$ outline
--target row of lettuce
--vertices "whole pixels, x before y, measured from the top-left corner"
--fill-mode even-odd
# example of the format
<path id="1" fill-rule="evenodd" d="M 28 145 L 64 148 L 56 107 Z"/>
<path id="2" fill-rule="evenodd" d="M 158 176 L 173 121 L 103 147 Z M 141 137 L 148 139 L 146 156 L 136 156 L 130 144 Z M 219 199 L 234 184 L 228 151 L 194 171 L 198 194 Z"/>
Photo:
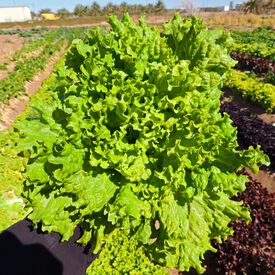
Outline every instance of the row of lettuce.
<path id="1" fill-rule="evenodd" d="M 270 113 L 275 113 L 275 86 L 271 84 L 260 81 L 252 77 L 241 71 L 231 70 L 231 71 L 227 78 L 225 82 L 225 87 L 230 88 L 231 91 L 242 96 L 243 98 L 253 102 L 260 106 L 265 110 Z"/>
<path id="2" fill-rule="evenodd" d="M 24 29 L 16 29 L 10 30 L 0 29 L 0 35 L 17 35 L 20 37 L 33 39 L 46 33 L 49 29 L 46 27 L 38 27 L 40 28 Z"/>
<path id="3" fill-rule="evenodd" d="M 219 243 L 233 232 L 228 223 L 239 216 L 249 221 L 249 212 L 238 202 L 231 200 L 232 196 L 244 190 L 248 178 L 235 172 L 246 166 L 257 172 L 257 163 L 268 164 L 268 159 L 258 148 L 239 151 L 235 129 L 227 115 L 221 116 L 220 109 L 221 84 L 234 64 L 227 49 L 223 47 L 228 37 L 221 31 L 210 32 L 203 27 L 201 21 L 194 18 L 183 20 L 178 14 L 164 26 L 164 34 L 147 26 L 143 19 L 138 26 L 126 14 L 120 22 L 116 17 L 109 17 L 111 28 L 109 32 L 99 29 L 92 29 L 85 38 L 75 40 L 67 53 L 58 63 L 53 74 L 46 80 L 38 93 L 32 97 L 30 105 L 8 134 L 3 134 L 2 163 L 8 155 L 15 165 L 7 164 L 5 179 L 14 177 L 18 187 L 10 191 L 6 190 L 1 198 L 2 206 L 8 208 L 11 204 L 16 208 L 26 202 L 23 212 L 10 218 L 10 223 L 31 211 L 29 218 L 36 224 L 41 221 L 43 230 L 59 232 L 67 241 L 78 224 L 83 228 L 83 237 L 78 241 L 84 244 L 92 240 L 92 248 L 95 253 L 107 242 L 99 257 L 91 266 L 88 274 L 127 274 L 134 270 L 138 274 L 164 274 L 168 271 L 164 267 L 188 270 L 193 267 L 200 273 L 204 272 L 201 262 L 207 250 L 215 251 L 210 241 L 215 238 Z M 18 196 L 22 191 L 24 202 Z M 13 196 L 12 203 L 6 199 Z"/>
<path id="4" fill-rule="evenodd" d="M 60 28 L 60 29 L 49 31 L 40 36 L 36 36 L 36 39 L 32 39 L 27 43 L 23 47 L 20 51 L 16 52 L 10 60 L 16 66 L 8 74 L 5 78 L 0 80 L 0 103 L 7 103 L 11 97 L 16 97 L 25 93 L 26 89 L 25 86 L 26 82 L 32 80 L 36 74 L 44 70 L 50 59 L 63 48 L 69 45 L 73 39 L 83 33 L 83 28 L 67 29 L 69 28 Z M 7 67 L 8 63 L 4 65 Z"/>
<path id="5" fill-rule="evenodd" d="M 275 62 L 275 33 L 272 27 L 262 27 L 254 29 L 253 31 L 230 31 L 231 35 L 234 40 L 234 44 L 231 46 L 231 50 L 233 51 L 251 55 L 251 56 L 255 56 L 270 60 Z"/>
<path id="6" fill-rule="evenodd" d="M 235 67 L 235 70 L 231 70 L 225 82 L 225 87 L 230 88 L 232 92 L 239 94 L 244 97 L 244 98 L 256 103 L 269 113 L 275 113 L 275 85 L 274 87 L 275 79 L 275 32 L 272 28 L 266 27 L 264 28 L 258 28 L 252 31 L 231 31 L 234 42 L 230 47 L 232 57 L 238 62 Z"/>

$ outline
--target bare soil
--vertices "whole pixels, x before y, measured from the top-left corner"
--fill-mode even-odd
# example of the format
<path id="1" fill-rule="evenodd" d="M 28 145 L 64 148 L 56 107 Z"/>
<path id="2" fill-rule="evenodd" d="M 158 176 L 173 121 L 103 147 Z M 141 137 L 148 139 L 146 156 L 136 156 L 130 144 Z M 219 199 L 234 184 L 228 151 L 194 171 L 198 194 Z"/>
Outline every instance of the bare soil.
<path id="1" fill-rule="evenodd" d="M 44 79 L 45 80 L 50 75 L 53 69 L 53 67 L 56 62 L 61 56 L 64 51 L 65 51 L 65 46 L 60 52 L 56 53 L 52 59 L 50 61 L 43 72 L 39 73 L 34 77 L 32 81 L 26 83 L 25 85 L 26 93 L 16 98 L 12 98 L 9 103 L 8 105 L 0 105 L 0 131 L 5 131 L 12 126 L 12 125 L 16 119 L 17 116 L 24 110 L 27 105 L 29 101 L 29 97 L 39 89 Z"/>
<path id="2" fill-rule="evenodd" d="M 16 51 L 20 50 L 26 40 L 23 38 L 17 35 L 0 35 L 0 47 L 1 51 L 0 60 L 0 64 L 3 64 L 9 61 L 12 56 Z"/>
<path id="3" fill-rule="evenodd" d="M 267 189 L 270 193 L 274 193 L 275 191 L 275 172 L 270 169 L 266 167 L 262 167 L 259 172 L 255 175 L 250 171 L 247 170 L 250 175 L 251 176 L 257 180 L 257 181 L 261 183 L 263 187 L 267 188 Z"/>

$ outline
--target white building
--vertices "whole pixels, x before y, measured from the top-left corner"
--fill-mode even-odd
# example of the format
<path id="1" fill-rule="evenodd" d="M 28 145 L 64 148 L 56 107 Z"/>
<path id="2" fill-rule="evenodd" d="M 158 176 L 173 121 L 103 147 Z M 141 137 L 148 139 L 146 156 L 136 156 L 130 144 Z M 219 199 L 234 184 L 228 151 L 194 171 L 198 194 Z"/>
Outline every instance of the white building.
<path id="1" fill-rule="evenodd" d="M 0 21 L 1 23 L 6 22 L 19 22 L 28 21 L 32 19 L 31 14 L 31 12 L 29 8 L 24 6 L 16 6 L 12 7 L 0 7 Z"/>
<path id="2" fill-rule="evenodd" d="M 230 6 L 224 6 L 224 11 L 227 12 L 230 10 Z"/>

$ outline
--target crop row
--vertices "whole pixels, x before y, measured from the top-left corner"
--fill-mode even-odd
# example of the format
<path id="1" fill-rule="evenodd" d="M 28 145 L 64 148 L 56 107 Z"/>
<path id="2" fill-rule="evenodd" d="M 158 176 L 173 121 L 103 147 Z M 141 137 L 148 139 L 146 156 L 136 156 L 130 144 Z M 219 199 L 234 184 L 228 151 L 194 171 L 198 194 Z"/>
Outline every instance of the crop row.
<path id="1" fill-rule="evenodd" d="M 235 43 L 232 46 L 231 50 L 237 52 L 251 55 L 275 61 L 275 33 L 272 28 L 267 27 L 265 28 L 258 28 L 252 31 L 231 31 L 231 35 L 233 38 Z"/>
<path id="2" fill-rule="evenodd" d="M 35 50 L 36 51 L 45 45 L 46 42 L 51 43 L 49 42 L 53 42 L 56 38 L 56 32 L 54 31 L 48 32 L 45 28 L 45 33 L 38 36 L 31 36 L 28 40 L 20 50 L 16 51 L 10 59 L 10 61 L 6 62 L 3 64 L 0 65 L 8 65 L 9 62 L 16 62 L 19 60 L 23 59 L 27 56 L 32 54 Z M 14 33 L 16 31 L 11 31 L 11 33 Z M 0 34 L 1 36 L 1 32 Z"/>
<path id="3" fill-rule="evenodd" d="M 7 103 L 10 97 L 17 96 L 25 92 L 25 85 L 26 81 L 30 81 L 34 75 L 43 70 L 48 62 L 50 57 L 59 50 L 70 41 L 77 35 L 79 35 L 80 30 L 78 29 L 67 30 L 62 28 L 58 30 L 51 32 L 47 34 L 41 39 L 29 44 L 16 54 L 15 53 L 14 59 L 16 60 L 16 64 L 14 70 L 9 73 L 8 76 L 0 81 L 0 101 L 3 103 Z M 30 53 L 39 46 L 41 52 L 36 56 L 28 56 L 28 53 Z"/>
<path id="4" fill-rule="evenodd" d="M 234 230 L 234 234 L 221 244 L 216 243 L 215 246 L 218 250 L 216 255 L 214 264 L 219 272 L 222 274 L 270 274 L 274 269 L 275 256 L 273 252 L 274 246 L 273 240 L 274 236 L 275 206 L 274 208 L 275 198 L 274 194 L 270 194 L 261 184 L 254 179 L 250 177 L 250 182 L 246 184 L 246 190 L 238 195 L 234 199 L 238 201 L 243 201 L 245 206 L 249 207 L 252 220 L 248 225 L 244 220 L 241 219 L 231 222 L 231 226 Z"/>
<path id="5" fill-rule="evenodd" d="M 240 149 L 246 149 L 250 146 L 256 147 L 259 144 L 261 148 L 269 157 L 274 168 L 275 166 L 275 127 L 262 121 L 262 120 L 253 116 L 249 111 L 245 109 L 241 109 L 236 103 L 232 102 L 226 102 L 221 105 L 221 111 L 228 113 L 233 121 L 233 125 L 237 127 L 237 132 L 238 142 L 240 146 Z"/>
<path id="6" fill-rule="evenodd" d="M 40 35 L 43 34 L 49 30 L 45 27 L 41 27 L 43 28 L 33 28 L 29 30 L 16 29 L 14 30 L 8 30 L 0 29 L 0 35 L 16 35 L 16 34 L 20 36 L 21 37 L 26 37 L 30 38 L 36 35 Z"/>
<path id="7" fill-rule="evenodd" d="M 7 103 L 11 96 L 17 96 L 25 92 L 25 82 L 31 80 L 36 73 L 42 71 L 45 67 L 49 59 L 52 55 L 54 53 L 60 49 L 64 42 L 62 39 L 54 43 L 51 39 L 50 41 L 44 40 L 43 44 L 41 45 L 42 49 L 40 53 L 36 56 L 31 56 L 25 59 L 17 61 L 14 70 L 9 73 L 7 77 L 1 80 L 0 85 L 0 94 L 1 102 Z M 58 37 L 56 34 L 56 40 Z"/>
<path id="8" fill-rule="evenodd" d="M 242 43 L 253 44 L 253 43 L 267 46 L 268 48 L 273 49 L 275 48 L 275 35 L 274 30 L 270 27 L 260 27 L 250 31 L 241 31 L 233 30 L 230 32 L 235 42 L 240 43 Z"/>
<path id="9" fill-rule="evenodd" d="M 260 75 L 268 73 L 268 72 L 275 73 L 275 62 L 271 61 L 272 60 L 267 60 L 257 57 L 245 54 L 235 52 L 231 52 L 231 57 L 237 61 L 239 61 L 238 62 L 234 68 L 243 71 L 250 71 Z"/>
<path id="10" fill-rule="evenodd" d="M 264 45 L 258 44 L 246 44 L 234 43 L 232 47 L 231 46 L 231 51 L 237 52 L 250 55 L 259 57 L 264 59 L 268 59 L 274 61 L 275 61 L 275 51 L 274 49 L 270 49 Z"/>
<path id="11" fill-rule="evenodd" d="M 264 59 L 257 57 L 241 53 L 233 52 L 232 51 L 231 56 L 234 60 L 238 61 L 234 68 L 238 70 L 246 72 L 248 75 L 253 76 L 263 82 L 268 83 L 275 85 L 275 62 L 270 60 Z"/>
<path id="12" fill-rule="evenodd" d="M 250 100 L 258 104 L 262 107 L 268 112 L 275 112 L 275 86 L 271 84 L 258 81 L 242 72 L 237 71 L 235 70 L 231 70 L 227 77 L 225 81 L 225 87 L 229 88 L 233 91 Z"/>
<path id="13" fill-rule="evenodd" d="M 66 38 L 67 41 L 70 42 L 76 37 L 78 37 L 82 35 L 85 28 L 60 28 L 58 29 L 59 30 L 46 32 L 44 35 L 40 36 L 31 36 L 28 43 L 24 45 L 21 50 L 17 51 L 12 57 L 12 61 L 16 61 L 19 60 L 34 51 L 45 45 L 45 41 L 49 45 L 58 38 Z"/>

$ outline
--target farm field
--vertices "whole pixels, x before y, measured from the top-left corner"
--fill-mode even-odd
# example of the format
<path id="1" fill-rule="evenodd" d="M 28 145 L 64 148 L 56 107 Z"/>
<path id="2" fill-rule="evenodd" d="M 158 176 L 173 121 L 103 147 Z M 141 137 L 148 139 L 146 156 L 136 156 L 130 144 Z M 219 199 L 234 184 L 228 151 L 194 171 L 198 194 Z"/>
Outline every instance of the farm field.
<path id="1" fill-rule="evenodd" d="M 79 242 L 85 244 L 93 240 L 92 248 L 95 254 L 100 251 L 102 244 L 106 243 L 99 256 L 88 269 L 87 274 L 125 274 L 133 270 L 140 274 L 165 274 L 181 270 L 185 274 L 223 274 L 233 272 L 237 274 L 268 274 L 274 270 L 274 261 L 272 235 L 274 226 L 275 156 L 275 33 L 272 27 L 260 27 L 253 30 L 235 31 L 206 30 L 196 18 L 183 19 L 178 14 L 162 27 L 163 32 L 149 26 L 143 21 L 138 25 L 126 14 L 121 21 L 114 17 L 109 18 L 110 27 L 42 28 L 0 34 L 0 48 L 9 45 L 0 60 L 0 232 L 27 215 L 35 224 L 42 223 L 42 230 L 59 232 L 65 241 L 71 237 L 76 226 L 80 224 L 84 233 Z M 202 256 L 207 250 L 218 252 L 205 257 L 208 268 L 201 264 Z"/>

